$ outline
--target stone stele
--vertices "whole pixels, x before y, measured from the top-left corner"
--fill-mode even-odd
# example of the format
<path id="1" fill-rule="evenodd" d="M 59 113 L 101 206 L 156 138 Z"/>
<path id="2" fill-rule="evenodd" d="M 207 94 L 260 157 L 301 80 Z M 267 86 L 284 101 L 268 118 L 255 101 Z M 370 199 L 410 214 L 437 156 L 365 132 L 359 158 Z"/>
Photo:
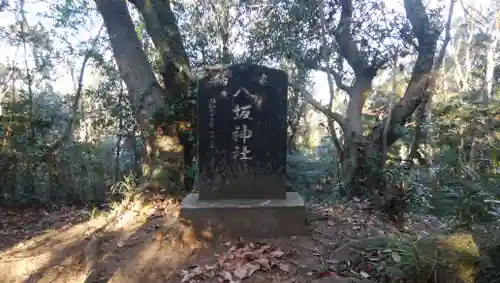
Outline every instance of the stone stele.
<path id="1" fill-rule="evenodd" d="M 298 236 L 307 234 L 306 212 L 303 198 L 297 192 L 287 192 L 286 185 L 287 139 L 287 113 L 288 75 L 282 71 L 252 64 L 236 64 L 226 67 L 210 68 L 199 81 L 197 102 L 198 108 L 198 157 L 199 173 L 198 182 L 199 194 L 189 194 L 182 202 L 180 214 L 182 220 L 192 228 L 199 240 L 208 241 L 229 237 L 258 238 L 285 236 Z"/>

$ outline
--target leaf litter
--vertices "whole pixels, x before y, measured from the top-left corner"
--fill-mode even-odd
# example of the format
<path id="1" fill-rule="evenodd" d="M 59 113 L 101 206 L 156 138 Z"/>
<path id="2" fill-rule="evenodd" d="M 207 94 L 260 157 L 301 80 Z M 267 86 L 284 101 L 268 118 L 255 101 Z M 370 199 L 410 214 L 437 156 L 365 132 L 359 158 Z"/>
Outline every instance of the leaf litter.
<path id="1" fill-rule="evenodd" d="M 219 282 L 228 283 L 237 283 L 245 279 L 250 277 L 258 271 L 263 271 L 278 270 L 288 274 L 291 270 L 290 264 L 286 263 L 285 258 L 285 252 L 278 247 L 264 243 L 254 243 L 242 244 L 241 242 L 233 246 L 226 253 L 219 255 L 214 263 L 192 266 L 190 268 L 182 270 L 180 274 L 182 276 L 181 283 L 188 283 L 201 282 L 209 278 L 216 278 Z"/>
<path id="2" fill-rule="evenodd" d="M 259 272 L 272 272 L 294 276 L 298 270 L 309 280 L 320 280 L 325 277 L 336 282 L 336 278 L 343 277 L 355 278 L 366 280 L 373 278 L 374 270 L 373 261 L 380 260 L 376 253 L 364 255 L 372 260 L 368 262 L 358 261 L 359 250 L 350 247 L 353 242 L 364 242 L 364 239 L 393 234 L 392 227 L 386 224 L 376 213 L 372 213 L 369 205 L 366 201 L 356 200 L 348 204 L 329 206 L 319 205 L 311 209 L 314 213 L 312 223 L 314 230 L 312 239 L 315 244 L 306 248 L 303 254 L 294 261 L 285 251 L 289 245 L 284 242 L 277 242 L 273 245 L 268 243 L 251 243 L 245 244 L 239 243 L 234 245 L 230 242 L 226 242 L 221 245 L 230 249 L 222 255 L 216 255 L 217 259 L 210 263 L 192 266 L 180 272 L 181 282 L 191 283 L 198 282 L 222 282 L 226 283 L 241 282 L 252 277 Z M 401 255 L 392 251 L 388 254 L 392 262 L 401 262 Z M 304 262 L 305 257 L 316 258 L 315 262 Z"/>
<path id="3" fill-rule="evenodd" d="M 341 277 L 374 278 L 377 264 L 382 261 L 392 264 L 401 262 L 403 254 L 393 251 L 372 251 L 363 255 L 364 260 L 357 261 L 360 251 L 353 250 L 350 244 L 354 241 L 364 242 L 369 237 L 392 234 L 391 228 L 384 223 L 377 214 L 372 212 L 368 204 L 363 201 L 355 201 L 345 204 L 332 205 L 322 204 L 312 204 L 309 209 L 310 213 L 309 221 L 312 234 L 307 237 L 294 240 L 288 239 L 265 240 L 265 242 L 245 243 L 241 240 L 235 244 L 231 240 L 219 246 L 227 252 L 218 255 L 214 249 L 205 250 L 200 253 L 201 257 L 191 258 L 191 266 L 181 271 L 177 269 L 172 273 L 180 276 L 161 275 L 166 266 L 158 267 L 158 280 L 150 282 L 240 282 L 244 281 L 255 282 L 315 282 L 327 276 L 330 283 Z M 76 207 L 63 207 L 55 210 L 35 210 L 21 211 L 0 209 L 0 248 L 6 244 L 5 239 L 26 239 L 40 231 L 50 227 L 60 232 L 73 223 L 89 217 L 90 212 Z M 176 205 L 162 198 L 157 198 L 150 202 L 155 213 L 150 214 L 146 231 L 138 237 L 151 237 L 150 232 L 155 232 L 163 226 L 166 219 L 171 219 L 174 214 Z M 410 220 L 410 226 L 420 232 L 436 227 L 439 223 L 432 218 Z M 122 258 L 142 239 L 137 239 L 119 249 Z M 167 236 L 162 233 L 154 233 L 161 241 Z M 115 263 L 109 263 L 112 270 Z M 268 281 L 260 280 L 264 276 Z M 289 253 L 288 250 L 293 250 L 294 254 Z"/>

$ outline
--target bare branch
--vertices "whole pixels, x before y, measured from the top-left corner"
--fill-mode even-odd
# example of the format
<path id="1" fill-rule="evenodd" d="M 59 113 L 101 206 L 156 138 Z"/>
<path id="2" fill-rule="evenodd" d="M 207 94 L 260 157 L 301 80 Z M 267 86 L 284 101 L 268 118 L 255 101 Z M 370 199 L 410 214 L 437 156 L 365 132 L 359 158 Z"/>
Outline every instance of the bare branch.
<path id="1" fill-rule="evenodd" d="M 78 108 L 83 91 L 83 84 L 85 71 L 88 61 L 91 57 L 92 52 L 94 49 L 98 41 L 100 35 L 104 29 L 104 24 L 102 24 L 97 34 L 93 39 L 90 47 L 85 53 L 80 70 L 78 80 L 78 84 L 74 99 L 71 110 L 72 114 L 68 122 L 68 125 L 62 136 L 53 144 L 51 145 L 42 157 L 41 160 L 45 160 L 46 159 L 57 151 L 69 138 L 73 133 L 77 120 L 77 114 Z"/>
<path id="2" fill-rule="evenodd" d="M 1 78 L 0 79 L 0 101 L 4 96 L 7 92 L 7 91 L 10 86 L 10 82 L 12 82 L 16 80 L 18 75 L 20 74 L 20 70 L 15 67 L 10 67 L 8 73 Z M 10 64 L 13 66 L 14 64 L 15 63 Z"/>
<path id="3" fill-rule="evenodd" d="M 485 16 L 480 12 L 480 11 L 476 9 L 471 5 L 466 5 L 468 6 L 467 8 L 463 1 L 464 0 L 460 0 L 461 5 L 465 15 L 470 17 L 470 21 L 471 20 L 477 24 L 483 25 L 486 21 L 486 23 L 490 20 Z M 477 16 L 481 18 L 481 19 L 478 20 L 475 16 L 473 16 L 469 10 L 472 10 L 476 15 Z"/>
<path id="4" fill-rule="evenodd" d="M 311 68 L 308 69 L 310 69 L 324 72 L 327 74 L 331 75 L 334 79 L 337 86 L 338 87 L 343 90 L 349 93 L 351 91 L 352 87 L 345 84 L 342 80 L 342 76 L 337 72 L 331 68 L 324 66 L 318 66 L 313 67 L 310 65 Z M 306 69 L 308 65 L 306 63 L 305 65 Z"/>
<path id="5" fill-rule="evenodd" d="M 434 65 L 434 70 L 438 70 L 441 66 L 444 60 L 445 55 L 446 53 L 446 49 L 451 39 L 451 28 L 453 12 L 454 12 L 455 0 L 451 0 L 450 2 L 450 6 L 447 21 L 445 27 L 445 37 L 442 45 L 438 55 L 436 59 L 436 61 Z"/>
<path id="6" fill-rule="evenodd" d="M 343 82 L 342 76 L 336 71 L 332 68 L 325 66 L 318 65 L 317 63 L 312 61 L 313 60 L 301 59 L 295 58 L 296 61 L 306 69 L 314 70 L 324 72 L 327 74 L 331 75 L 334 79 L 337 86 L 338 87 L 348 93 L 351 91 L 352 87 L 344 83 Z"/>
<path id="7" fill-rule="evenodd" d="M 304 100 L 305 100 L 318 111 L 325 115 L 328 118 L 333 120 L 338 123 L 341 128 L 345 133 L 347 125 L 345 117 L 344 117 L 340 114 L 332 111 L 325 106 L 323 105 L 313 98 L 311 94 L 302 87 L 298 86 L 294 85 L 296 86 L 291 86 L 294 90 L 299 91 Z"/>
<path id="8" fill-rule="evenodd" d="M 321 30 L 322 47 L 320 50 L 324 61 L 328 65 L 331 60 L 331 49 L 327 48 L 328 42 L 326 36 L 327 33 L 325 19 L 323 3 L 321 0 L 318 3 L 319 11 L 319 15 Z M 335 94 L 333 81 L 332 80 L 332 76 L 334 76 L 334 79 L 340 83 L 338 85 L 342 84 L 340 77 L 336 78 L 335 79 L 335 75 L 331 75 L 331 74 L 327 72 L 327 80 L 329 91 L 329 96 L 328 109 L 331 110 L 333 103 Z M 334 123 L 331 121 L 329 121 L 331 125 L 329 127 L 333 138 L 337 139 L 334 129 Z"/>

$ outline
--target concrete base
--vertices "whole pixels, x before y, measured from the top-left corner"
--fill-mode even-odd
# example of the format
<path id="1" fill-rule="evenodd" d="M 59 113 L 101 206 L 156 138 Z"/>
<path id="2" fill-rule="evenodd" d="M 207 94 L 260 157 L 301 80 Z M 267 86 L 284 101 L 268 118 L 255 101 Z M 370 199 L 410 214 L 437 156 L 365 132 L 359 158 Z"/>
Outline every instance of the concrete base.
<path id="1" fill-rule="evenodd" d="M 297 192 L 287 192 L 286 199 L 216 200 L 199 200 L 198 194 L 189 194 L 183 201 L 180 208 L 180 218 L 185 224 L 190 226 L 198 239 L 203 242 L 229 238 L 236 238 L 243 237 L 244 239 L 306 235 L 308 231 L 306 223 L 306 211 L 303 198 Z"/>

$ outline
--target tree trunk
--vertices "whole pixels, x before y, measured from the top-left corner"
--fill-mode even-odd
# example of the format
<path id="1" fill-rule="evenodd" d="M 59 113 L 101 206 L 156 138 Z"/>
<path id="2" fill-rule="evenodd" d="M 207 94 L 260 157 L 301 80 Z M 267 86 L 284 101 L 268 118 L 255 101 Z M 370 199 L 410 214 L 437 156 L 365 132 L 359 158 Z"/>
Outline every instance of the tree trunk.
<path id="1" fill-rule="evenodd" d="M 485 85 L 482 93 L 482 97 L 481 101 L 484 106 L 488 106 L 490 99 L 491 94 L 492 96 L 493 91 L 493 87 L 495 83 L 494 71 L 496 63 L 495 60 L 495 53 L 497 45 L 498 39 L 497 31 L 493 29 L 492 33 L 492 37 L 491 42 L 487 43 L 486 62 Z"/>
<path id="2" fill-rule="evenodd" d="M 120 162 L 121 148 L 122 141 L 123 139 L 124 121 L 121 113 L 120 112 L 118 119 L 118 132 L 116 137 L 117 139 L 115 146 L 115 177 L 114 175 L 115 182 L 119 182 L 121 179 L 121 166 Z M 123 105 L 124 93 L 124 88 L 122 82 L 120 85 L 120 91 L 118 99 L 118 104 L 120 107 Z"/>
<path id="3" fill-rule="evenodd" d="M 120 74 L 128 89 L 128 97 L 134 109 L 137 122 L 146 142 L 146 161 L 145 171 L 146 181 L 141 188 L 153 187 L 157 190 L 166 189 L 171 193 L 176 192 L 181 188 L 185 155 L 183 151 L 186 147 L 181 144 L 182 130 L 179 126 L 179 120 L 185 120 L 189 118 L 181 108 L 180 104 L 189 98 L 190 74 L 189 63 L 169 1 L 154 0 L 150 1 L 135 0 L 131 1 L 143 16 L 148 32 L 152 39 L 158 52 L 162 55 L 163 60 L 162 73 L 165 89 L 159 84 L 151 66 L 139 40 L 125 1 L 116 0 L 95 0 L 98 9 L 103 18 L 107 30 L 114 55 Z M 180 119 L 179 115 L 185 116 Z"/>
<path id="4" fill-rule="evenodd" d="M 288 133 L 287 150 L 288 154 L 293 154 L 296 150 L 296 144 L 297 134 L 300 128 L 300 120 L 304 109 L 303 105 L 299 107 L 299 103 L 300 91 L 298 90 L 292 90 L 289 95 L 290 95 L 288 102 Z"/>
<path id="5" fill-rule="evenodd" d="M 344 142 L 345 146 L 343 154 L 343 168 L 344 180 L 346 180 L 345 187 L 346 192 L 349 197 L 359 196 L 367 193 L 367 176 L 365 171 L 366 163 L 365 153 L 364 155 L 366 141 L 363 135 L 362 120 L 362 110 L 366 97 L 366 93 L 372 88 L 372 81 L 375 75 L 371 73 L 358 72 L 356 75 L 356 80 L 349 93 L 349 101 L 347 109 L 347 120 L 349 124 L 349 130 L 344 132 Z"/>
<path id="6" fill-rule="evenodd" d="M 451 27 L 451 23 L 455 1 L 450 1 L 450 10 L 445 28 L 445 38 L 440 50 L 434 63 L 427 87 L 426 92 L 428 92 L 425 96 L 426 98 L 418 107 L 416 111 L 416 124 L 414 137 L 410 147 L 410 151 L 408 155 L 409 159 L 417 158 L 420 165 L 428 165 L 430 157 L 427 149 L 427 153 L 422 156 L 418 151 L 419 146 L 422 141 L 427 145 L 429 128 L 428 124 L 431 118 L 431 114 L 432 99 L 433 95 L 436 91 L 437 83 L 441 76 L 440 70 L 443 64 L 445 58 L 447 46 L 451 39 L 451 35 L 450 31 Z"/>
<path id="7" fill-rule="evenodd" d="M 361 113 L 357 116 L 363 101 L 365 91 L 369 90 L 367 82 L 372 82 L 366 78 L 365 83 L 361 80 L 363 74 L 356 74 L 356 79 L 361 84 L 357 87 L 353 85 L 347 116 L 351 132 L 346 135 L 346 162 L 345 171 L 346 189 L 350 196 L 365 195 L 371 197 L 375 205 L 380 207 L 391 219 L 400 225 L 402 220 L 402 214 L 404 210 L 404 193 L 399 185 L 394 183 L 394 180 L 386 180 L 384 175 L 385 159 L 384 149 L 388 148 L 397 140 L 405 134 L 404 127 L 408 118 L 412 115 L 419 105 L 427 103 L 428 93 L 427 89 L 433 65 L 437 42 L 440 32 L 432 28 L 422 2 L 418 0 L 404 0 L 407 16 L 412 25 L 413 32 L 418 40 L 418 57 L 413 69 L 411 78 L 404 95 L 389 112 L 387 118 L 372 129 L 368 136 L 363 136 L 357 119 L 361 118 Z"/>
<path id="8" fill-rule="evenodd" d="M 222 64 L 226 65 L 231 63 L 231 55 L 229 50 L 229 46 L 230 26 L 230 7 L 224 6 L 221 11 L 222 15 L 221 18 L 221 22 L 219 23 L 220 29 L 219 31 L 220 33 L 222 45 L 221 52 L 221 60 Z"/>

